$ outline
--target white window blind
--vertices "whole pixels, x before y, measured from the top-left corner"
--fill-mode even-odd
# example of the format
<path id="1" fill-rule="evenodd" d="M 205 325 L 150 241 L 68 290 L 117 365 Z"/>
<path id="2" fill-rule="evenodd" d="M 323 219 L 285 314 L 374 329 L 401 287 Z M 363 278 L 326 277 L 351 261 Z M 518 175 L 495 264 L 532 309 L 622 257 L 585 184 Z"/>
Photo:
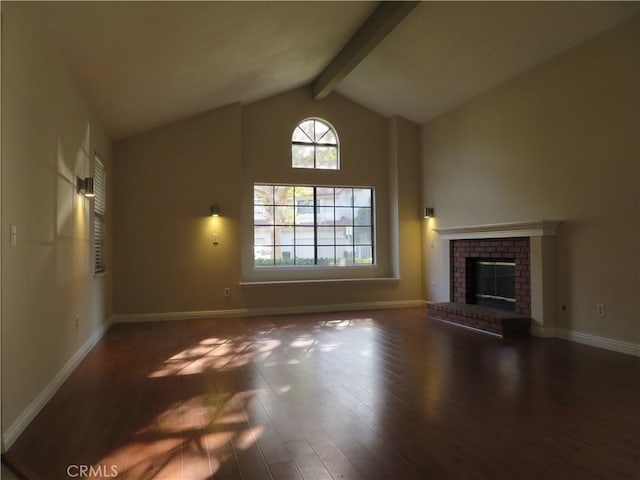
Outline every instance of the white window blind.
<path id="1" fill-rule="evenodd" d="M 104 219 L 106 208 L 106 172 L 103 164 L 96 155 L 95 158 L 94 181 L 94 190 L 95 194 L 94 203 L 94 226 L 93 230 L 94 260 L 94 273 L 100 273 L 106 270 L 105 258 L 104 235 Z"/>

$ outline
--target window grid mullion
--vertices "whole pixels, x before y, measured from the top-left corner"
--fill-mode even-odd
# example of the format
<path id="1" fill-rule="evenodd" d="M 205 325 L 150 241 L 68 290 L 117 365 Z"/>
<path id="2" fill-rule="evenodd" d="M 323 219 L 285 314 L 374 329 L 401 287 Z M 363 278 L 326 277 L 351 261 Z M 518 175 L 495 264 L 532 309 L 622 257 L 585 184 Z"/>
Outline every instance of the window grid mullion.
<path id="1" fill-rule="evenodd" d="M 293 264 L 297 266 L 297 234 L 296 236 L 297 228 L 296 218 L 297 214 L 297 195 L 295 185 L 293 188 L 293 199 L 292 203 L 293 203 L 292 207 L 293 217 L 292 223 L 293 223 Z"/>
<path id="2" fill-rule="evenodd" d="M 317 155 L 316 136 L 316 123 L 317 123 L 314 119 L 313 124 L 313 140 L 314 144 L 313 148 L 314 154 L 314 169 L 317 168 Z"/>
<path id="3" fill-rule="evenodd" d="M 317 187 L 313 187 L 313 215 L 314 237 L 314 265 L 318 265 L 318 232 L 317 209 Z"/>
<path id="4" fill-rule="evenodd" d="M 351 230 L 351 238 L 348 243 L 344 242 L 340 244 L 345 252 L 344 247 L 351 246 L 352 257 L 350 265 L 356 265 L 356 251 L 358 246 L 368 247 L 371 265 L 375 263 L 375 246 L 374 201 L 372 189 L 368 188 L 370 201 L 366 204 L 357 207 L 354 187 L 341 187 L 341 191 L 349 195 L 351 215 L 350 224 L 338 225 L 338 208 L 345 208 L 346 205 L 338 207 L 337 187 L 322 187 L 326 192 L 325 197 L 332 199 L 332 219 L 330 224 L 333 229 L 332 233 L 333 265 L 339 264 L 345 258 L 337 259 L 338 235 L 337 228 L 340 226 Z M 272 265 L 277 267 L 278 263 L 276 248 L 281 247 L 285 244 L 277 245 L 277 228 L 291 226 L 292 242 L 286 242 L 288 247 L 290 243 L 294 254 L 293 265 L 302 265 L 298 262 L 296 247 L 300 239 L 298 233 L 303 234 L 302 240 L 306 239 L 310 230 L 304 227 L 304 232 L 298 232 L 298 200 L 308 202 L 309 195 L 305 194 L 300 198 L 301 192 L 293 185 L 292 200 L 282 202 L 278 201 L 275 195 L 276 185 L 272 185 L 272 201 L 265 205 L 272 208 L 272 230 L 271 234 L 273 251 Z M 321 239 L 320 232 L 320 197 L 319 186 L 308 186 L 311 191 L 312 213 L 313 265 L 320 265 L 320 242 L 326 239 L 326 231 Z M 356 228 L 366 227 L 356 224 L 356 213 L 357 208 L 368 209 L 368 215 L 370 239 L 364 243 L 356 242 Z M 292 211 L 291 223 L 278 223 L 275 207 L 290 207 Z M 254 209 L 262 204 L 254 204 Z M 308 207 L 304 205 L 305 215 Z M 308 240 L 303 244 L 308 246 Z M 326 242 L 321 244 L 330 246 Z M 254 227 L 257 225 L 254 219 Z M 326 204 L 323 208 L 328 209 Z M 344 231 L 343 236 L 348 232 Z"/>
<path id="5" fill-rule="evenodd" d="M 337 247 L 338 239 L 338 228 L 336 224 L 336 190 L 334 187 L 333 192 L 333 261 L 334 265 L 338 265 L 338 245 Z"/>

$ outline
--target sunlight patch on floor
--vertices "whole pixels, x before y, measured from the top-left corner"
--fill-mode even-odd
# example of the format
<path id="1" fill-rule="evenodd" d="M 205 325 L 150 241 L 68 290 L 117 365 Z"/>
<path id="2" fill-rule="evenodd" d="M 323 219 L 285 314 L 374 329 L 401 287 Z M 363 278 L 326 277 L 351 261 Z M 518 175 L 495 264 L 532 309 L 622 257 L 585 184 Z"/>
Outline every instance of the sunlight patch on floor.
<path id="1" fill-rule="evenodd" d="M 136 480 L 177 480 L 185 478 L 196 480 L 205 480 L 211 478 L 224 462 L 233 460 L 234 450 L 241 451 L 252 447 L 263 433 L 264 426 L 250 424 L 246 415 L 248 404 L 262 392 L 258 390 L 249 390 L 226 396 L 216 395 L 200 395 L 182 402 L 176 402 L 155 418 L 146 426 L 135 433 L 131 441 L 100 460 L 95 465 L 104 465 L 116 467 L 119 479 Z"/>

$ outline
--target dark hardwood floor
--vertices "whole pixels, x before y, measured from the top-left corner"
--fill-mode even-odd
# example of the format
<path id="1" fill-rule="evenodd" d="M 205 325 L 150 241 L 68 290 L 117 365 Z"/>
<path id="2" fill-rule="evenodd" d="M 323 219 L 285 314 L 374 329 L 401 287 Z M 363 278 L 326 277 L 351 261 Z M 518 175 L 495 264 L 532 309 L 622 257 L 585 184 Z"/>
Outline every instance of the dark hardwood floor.
<path id="1" fill-rule="evenodd" d="M 394 479 L 640 479 L 640 366 L 638 358 L 555 339 L 522 339 L 504 340 L 425 318 L 424 308 L 235 319 L 196 320 L 114 325 L 7 453 L 7 458 L 40 479 L 95 478 L 188 480 L 221 479 Z"/>

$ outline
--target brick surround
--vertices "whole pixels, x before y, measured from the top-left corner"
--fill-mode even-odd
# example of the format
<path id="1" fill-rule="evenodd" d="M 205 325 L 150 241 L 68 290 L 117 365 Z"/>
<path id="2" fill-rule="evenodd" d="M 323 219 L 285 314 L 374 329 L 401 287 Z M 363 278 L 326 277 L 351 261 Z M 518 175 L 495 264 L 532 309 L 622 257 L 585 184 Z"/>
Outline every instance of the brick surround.
<path id="1" fill-rule="evenodd" d="M 514 259 L 515 264 L 515 294 L 516 300 L 515 313 L 520 315 L 531 316 L 530 254 L 530 238 L 520 238 L 500 238 L 478 239 L 452 240 L 451 245 L 451 262 L 452 302 L 466 304 L 466 258 Z"/>

